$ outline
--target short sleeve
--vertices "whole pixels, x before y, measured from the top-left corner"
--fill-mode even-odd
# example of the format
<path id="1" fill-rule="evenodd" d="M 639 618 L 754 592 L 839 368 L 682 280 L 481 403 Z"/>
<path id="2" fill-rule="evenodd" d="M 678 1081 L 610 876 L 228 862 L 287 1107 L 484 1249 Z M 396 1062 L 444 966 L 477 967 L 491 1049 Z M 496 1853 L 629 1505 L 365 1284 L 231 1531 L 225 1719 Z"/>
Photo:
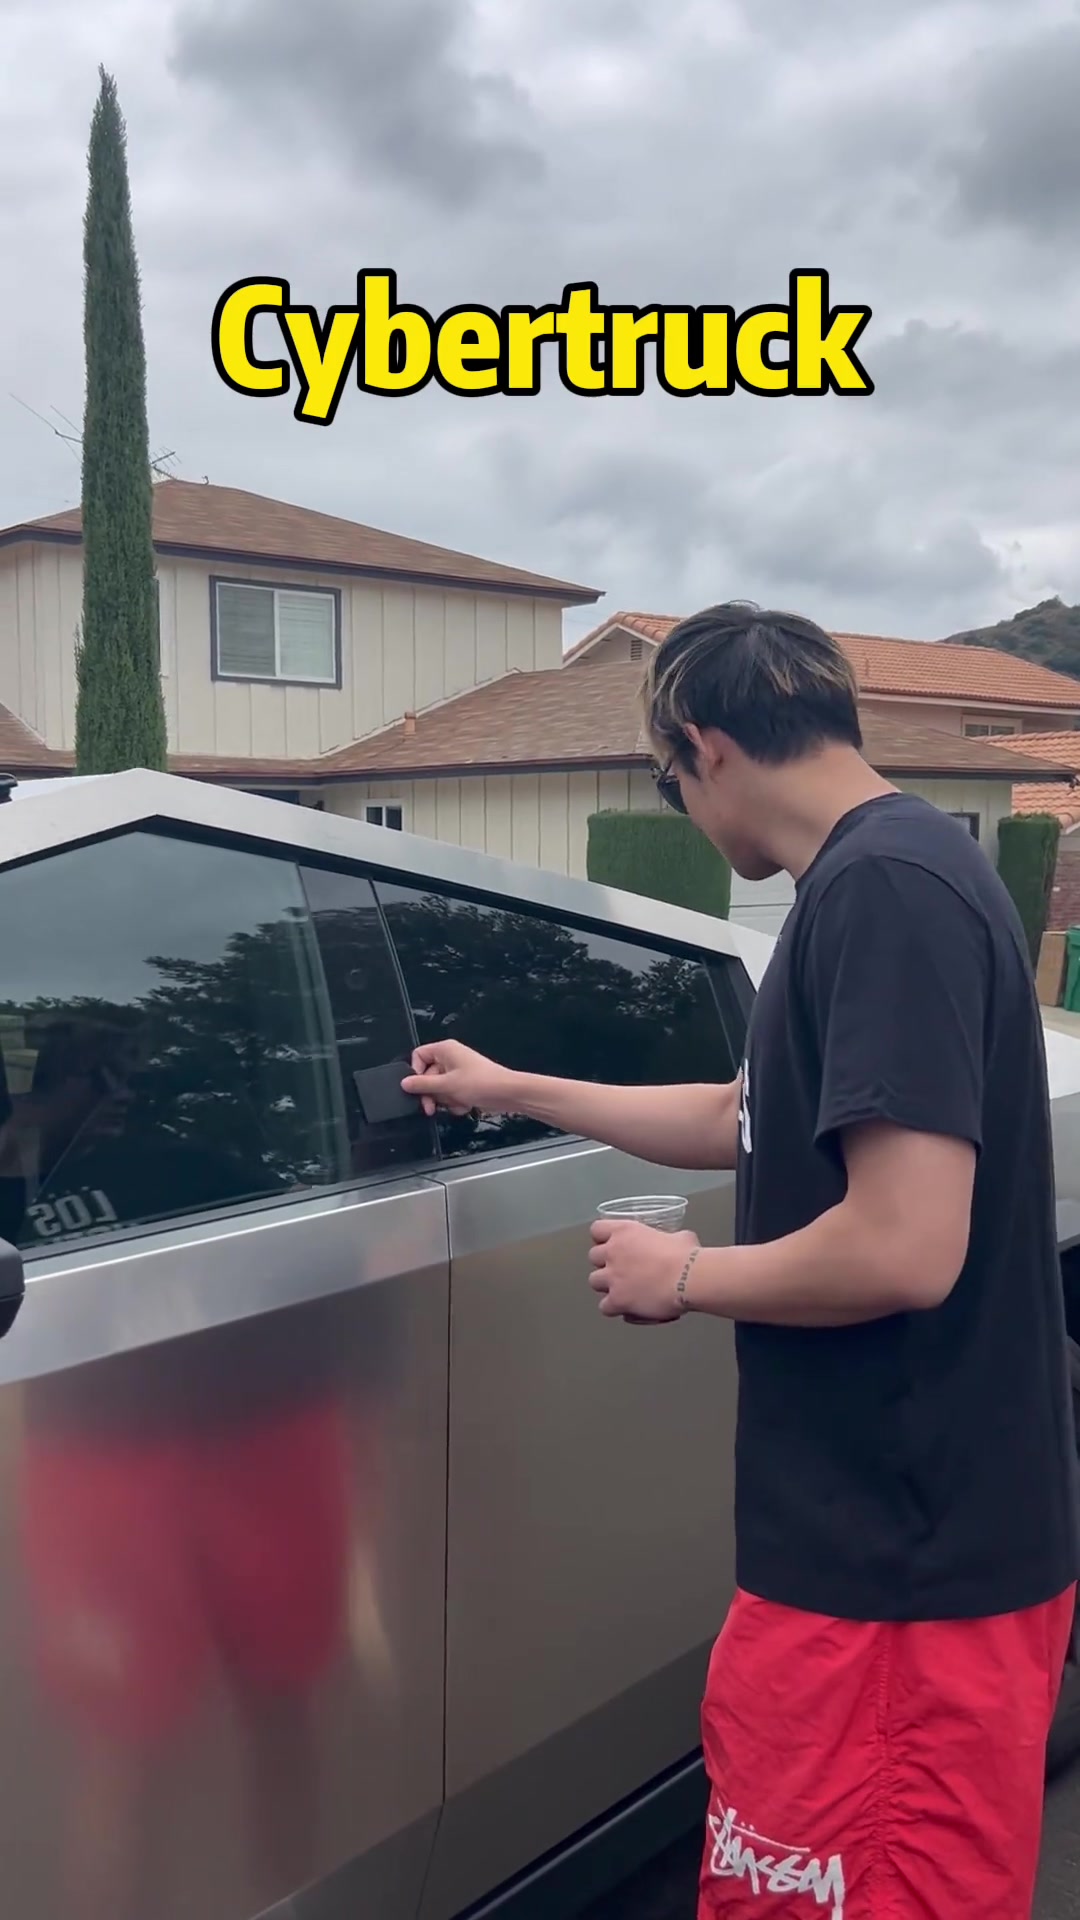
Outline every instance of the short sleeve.
<path id="1" fill-rule="evenodd" d="M 821 1087 L 815 1134 L 818 1143 L 858 1124 L 881 1120 L 914 1131 L 967 1140 L 981 1149 L 986 1017 L 990 993 L 991 950 L 987 922 L 945 880 L 918 865 L 893 858 L 869 856 L 848 866 L 829 883 L 807 927 L 802 972 L 804 991 L 820 1059 Z"/>

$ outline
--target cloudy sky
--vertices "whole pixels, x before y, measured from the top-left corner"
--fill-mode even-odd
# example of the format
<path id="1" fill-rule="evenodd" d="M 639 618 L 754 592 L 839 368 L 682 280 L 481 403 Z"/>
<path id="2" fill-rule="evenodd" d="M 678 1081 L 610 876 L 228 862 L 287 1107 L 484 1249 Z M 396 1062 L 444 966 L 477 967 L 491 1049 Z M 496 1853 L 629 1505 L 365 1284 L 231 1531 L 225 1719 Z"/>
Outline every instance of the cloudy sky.
<path id="1" fill-rule="evenodd" d="M 0 314 L 0 524 L 60 509 L 78 499 L 78 459 L 28 410 L 78 422 L 82 403 L 81 242 L 86 140 L 100 61 L 115 72 L 128 125 L 134 211 L 143 274 L 153 448 L 174 451 L 179 476 L 239 486 L 602 588 L 605 606 L 674 613 L 733 595 L 801 609 L 835 627 L 927 638 L 1001 617 L 1052 593 L 1080 600 L 1080 6 L 1044 0 L 667 0 L 242 0 L 0 0 L 6 55 L 0 75 L 0 248 L 8 297 Z M 245 275 L 281 275 L 305 303 L 350 302 L 362 267 L 395 267 L 401 295 L 437 312 L 460 302 L 545 304 L 571 280 L 594 279 L 608 301 L 782 303 L 792 267 L 827 268 L 834 299 L 874 308 L 859 352 L 877 387 L 869 399 L 672 399 L 652 385 L 641 398 L 585 400 L 563 393 L 552 363 L 540 397 L 460 401 L 433 390 L 399 401 L 347 393 L 329 430 L 297 424 L 290 401 L 245 401 L 219 384 L 208 347 L 211 312 L 224 286 Z M 568 639 L 592 622 L 589 610 L 568 619 Z"/>

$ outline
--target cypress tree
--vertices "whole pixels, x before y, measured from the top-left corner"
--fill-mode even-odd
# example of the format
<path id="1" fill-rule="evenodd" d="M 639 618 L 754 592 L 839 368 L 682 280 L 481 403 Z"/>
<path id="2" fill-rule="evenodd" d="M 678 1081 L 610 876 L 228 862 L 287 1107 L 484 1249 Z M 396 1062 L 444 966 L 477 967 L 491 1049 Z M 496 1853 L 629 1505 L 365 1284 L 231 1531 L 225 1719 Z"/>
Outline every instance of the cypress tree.
<path id="1" fill-rule="evenodd" d="M 104 773 L 137 766 L 164 769 L 167 763 L 167 734 L 161 684 L 141 294 L 132 227 L 125 130 L 114 79 L 102 67 L 89 144 L 89 184 L 84 226 L 84 329 L 86 384 L 82 455 L 83 602 L 77 656 L 76 765 L 79 773 Z"/>

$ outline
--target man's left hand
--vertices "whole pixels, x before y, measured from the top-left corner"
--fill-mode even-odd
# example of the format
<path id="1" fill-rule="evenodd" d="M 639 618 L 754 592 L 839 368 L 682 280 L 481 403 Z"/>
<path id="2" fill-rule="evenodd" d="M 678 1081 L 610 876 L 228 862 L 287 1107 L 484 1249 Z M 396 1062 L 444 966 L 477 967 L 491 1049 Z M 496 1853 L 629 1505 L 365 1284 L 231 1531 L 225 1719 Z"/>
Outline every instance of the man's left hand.
<path id="1" fill-rule="evenodd" d="M 675 1287 L 690 1255 L 700 1244 L 696 1236 L 688 1230 L 672 1235 L 630 1220 L 597 1220 L 591 1228 L 592 1241 L 590 1286 L 600 1297 L 600 1312 L 609 1317 L 629 1317 L 660 1323 L 676 1320 L 683 1316 Z"/>

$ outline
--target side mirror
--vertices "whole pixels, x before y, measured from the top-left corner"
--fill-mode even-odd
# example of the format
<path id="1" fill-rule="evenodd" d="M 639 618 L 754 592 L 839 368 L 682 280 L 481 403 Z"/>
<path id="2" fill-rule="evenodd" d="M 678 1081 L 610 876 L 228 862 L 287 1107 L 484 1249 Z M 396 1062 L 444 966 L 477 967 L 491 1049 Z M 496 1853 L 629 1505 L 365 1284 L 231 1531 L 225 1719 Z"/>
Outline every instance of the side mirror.
<path id="1" fill-rule="evenodd" d="M 18 1250 L 7 1241 L 0 1239 L 0 1338 L 4 1337 L 11 1329 L 20 1310 L 25 1294 L 25 1280 L 22 1256 Z"/>

